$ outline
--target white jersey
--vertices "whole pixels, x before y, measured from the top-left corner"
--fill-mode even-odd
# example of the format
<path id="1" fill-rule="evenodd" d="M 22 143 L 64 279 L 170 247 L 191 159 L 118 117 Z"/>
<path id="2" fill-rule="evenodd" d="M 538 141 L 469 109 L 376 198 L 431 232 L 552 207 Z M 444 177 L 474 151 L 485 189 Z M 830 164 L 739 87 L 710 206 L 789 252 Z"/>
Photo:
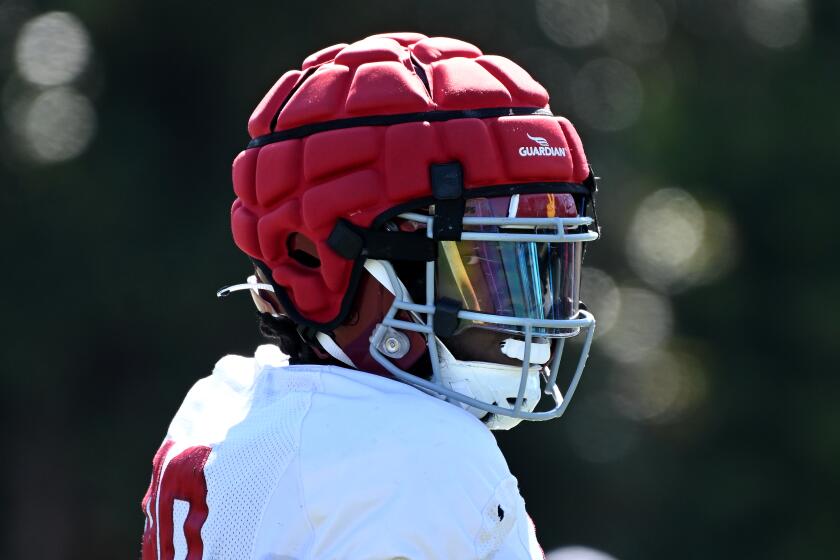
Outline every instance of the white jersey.
<path id="1" fill-rule="evenodd" d="M 487 427 L 467 412 L 398 381 L 337 367 L 309 365 L 288 366 L 286 357 L 274 346 L 261 346 L 253 358 L 229 355 L 219 361 L 212 375 L 195 383 L 174 418 L 162 446 L 155 457 L 152 481 L 143 503 L 146 520 L 142 559 L 249 559 L 260 560 L 319 559 L 522 559 L 543 558 L 515 480 Z"/>

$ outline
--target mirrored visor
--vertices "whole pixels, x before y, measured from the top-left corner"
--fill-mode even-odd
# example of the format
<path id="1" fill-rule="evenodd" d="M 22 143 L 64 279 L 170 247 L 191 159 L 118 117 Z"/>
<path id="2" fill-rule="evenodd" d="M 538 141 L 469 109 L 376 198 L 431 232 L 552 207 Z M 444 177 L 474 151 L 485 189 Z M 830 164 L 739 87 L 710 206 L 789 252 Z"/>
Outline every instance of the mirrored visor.
<path id="1" fill-rule="evenodd" d="M 478 327 L 514 333 L 524 333 L 524 326 L 505 324 L 503 317 L 515 317 L 542 320 L 574 319 L 578 313 L 582 242 L 526 242 L 505 240 L 506 235 L 528 233 L 552 233 L 546 229 L 523 226 L 498 226 L 476 225 L 463 230 L 498 234 L 498 240 L 476 241 L 440 241 L 436 267 L 437 298 L 450 298 L 462 304 L 462 309 L 502 317 L 484 321 L 461 321 L 460 329 Z M 480 217 L 572 217 L 577 216 L 572 196 L 564 194 L 541 194 L 468 200 L 466 215 Z M 533 327 L 534 336 L 563 337 L 578 334 L 578 328 L 547 328 Z"/>

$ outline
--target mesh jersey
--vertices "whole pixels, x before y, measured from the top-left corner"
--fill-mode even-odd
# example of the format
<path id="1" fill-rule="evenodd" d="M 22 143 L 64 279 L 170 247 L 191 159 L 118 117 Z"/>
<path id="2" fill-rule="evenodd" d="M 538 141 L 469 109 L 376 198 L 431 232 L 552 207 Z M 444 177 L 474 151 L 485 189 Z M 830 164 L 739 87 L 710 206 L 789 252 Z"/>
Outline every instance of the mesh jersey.
<path id="1" fill-rule="evenodd" d="M 397 381 L 331 366 L 290 366 L 276 346 L 260 346 L 253 358 L 229 355 L 219 361 L 212 375 L 196 383 L 184 400 L 153 463 L 153 478 L 142 505 L 146 518 L 142 560 L 161 559 L 396 559 L 543 558 L 514 479 L 489 430 L 469 413 Z"/>

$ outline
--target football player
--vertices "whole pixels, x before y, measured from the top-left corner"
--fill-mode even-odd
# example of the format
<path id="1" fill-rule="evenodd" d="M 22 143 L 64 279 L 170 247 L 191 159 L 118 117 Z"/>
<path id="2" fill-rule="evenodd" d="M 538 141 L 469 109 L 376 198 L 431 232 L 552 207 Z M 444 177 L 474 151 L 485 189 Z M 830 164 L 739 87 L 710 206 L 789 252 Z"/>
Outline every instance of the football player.
<path id="1" fill-rule="evenodd" d="M 598 238 L 593 205 L 595 182 L 576 131 L 568 120 L 550 112 L 546 90 L 515 63 L 456 39 L 393 32 L 323 49 L 280 78 L 254 110 L 247 127 L 251 140 L 233 162 L 234 203 L 231 212 L 233 239 L 254 265 L 248 281 L 220 291 L 249 290 L 259 312 L 261 330 L 276 343 L 259 347 L 253 357 L 226 356 L 187 395 L 153 461 L 152 481 L 142 504 L 146 519 L 142 558 L 343 559 L 519 559 L 543 557 L 517 486 L 489 430 L 511 428 L 523 420 L 546 420 L 563 414 L 583 371 L 596 321 L 578 302 L 583 245 Z M 583 340 L 567 389 L 556 384 L 565 340 L 577 336 Z"/>

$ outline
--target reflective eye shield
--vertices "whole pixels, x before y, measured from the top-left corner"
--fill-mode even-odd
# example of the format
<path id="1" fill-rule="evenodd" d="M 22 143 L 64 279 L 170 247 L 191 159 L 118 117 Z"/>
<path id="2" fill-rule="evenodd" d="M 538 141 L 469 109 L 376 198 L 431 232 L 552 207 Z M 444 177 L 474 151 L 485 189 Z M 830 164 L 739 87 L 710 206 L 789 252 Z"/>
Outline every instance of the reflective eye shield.
<path id="1" fill-rule="evenodd" d="M 441 242 L 442 247 L 437 262 L 437 273 L 426 277 L 427 300 L 438 301 L 443 297 L 456 301 L 465 310 L 457 312 L 457 319 L 488 325 L 500 325 L 500 330 L 524 333 L 523 324 L 512 319 L 517 317 L 534 320 L 535 334 L 555 336 L 572 336 L 578 327 L 557 322 L 577 316 L 577 285 L 581 252 L 579 248 L 581 242 L 597 240 L 599 234 L 594 231 L 571 233 L 567 230 L 592 225 L 593 219 L 585 216 L 570 218 L 464 218 L 464 226 L 520 227 L 497 233 L 464 231 L 459 242 Z M 469 251 L 471 247 L 481 248 L 485 255 L 497 250 L 499 259 L 484 258 L 465 264 L 463 251 Z M 407 213 L 399 217 L 429 225 L 433 217 L 421 214 Z M 455 333 L 450 332 L 437 328 L 435 333 L 445 337 Z M 541 259 L 537 253 L 537 244 L 546 245 Z M 449 272 L 442 283 L 436 282 L 436 275 Z M 550 266 L 571 260 L 575 261 L 572 266 Z M 551 290 L 552 298 L 544 298 L 544 288 Z M 476 293 L 475 286 L 481 286 L 481 293 Z M 545 306 L 545 300 L 550 299 L 552 304 Z M 559 280 L 562 289 L 555 289 Z M 436 294 L 435 286 L 443 288 Z M 546 275 L 539 273 L 541 265 Z"/>
<path id="2" fill-rule="evenodd" d="M 469 215 L 460 241 L 440 241 L 437 260 L 436 298 L 459 302 L 461 309 L 492 315 L 538 319 L 572 319 L 578 313 L 580 268 L 583 242 L 598 237 L 594 232 L 572 233 L 584 225 L 589 225 L 590 219 L 578 219 L 573 199 L 569 196 L 551 193 L 469 200 L 466 211 Z M 457 332 L 473 326 L 514 333 L 524 333 L 518 325 L 460 321 Z M 578 329 L 549 329 L 538 327 L 534 333 L 550 337 L 577 335 Z M 473 233 L 481 233 L 484 240 L 475 240 Z"/>

